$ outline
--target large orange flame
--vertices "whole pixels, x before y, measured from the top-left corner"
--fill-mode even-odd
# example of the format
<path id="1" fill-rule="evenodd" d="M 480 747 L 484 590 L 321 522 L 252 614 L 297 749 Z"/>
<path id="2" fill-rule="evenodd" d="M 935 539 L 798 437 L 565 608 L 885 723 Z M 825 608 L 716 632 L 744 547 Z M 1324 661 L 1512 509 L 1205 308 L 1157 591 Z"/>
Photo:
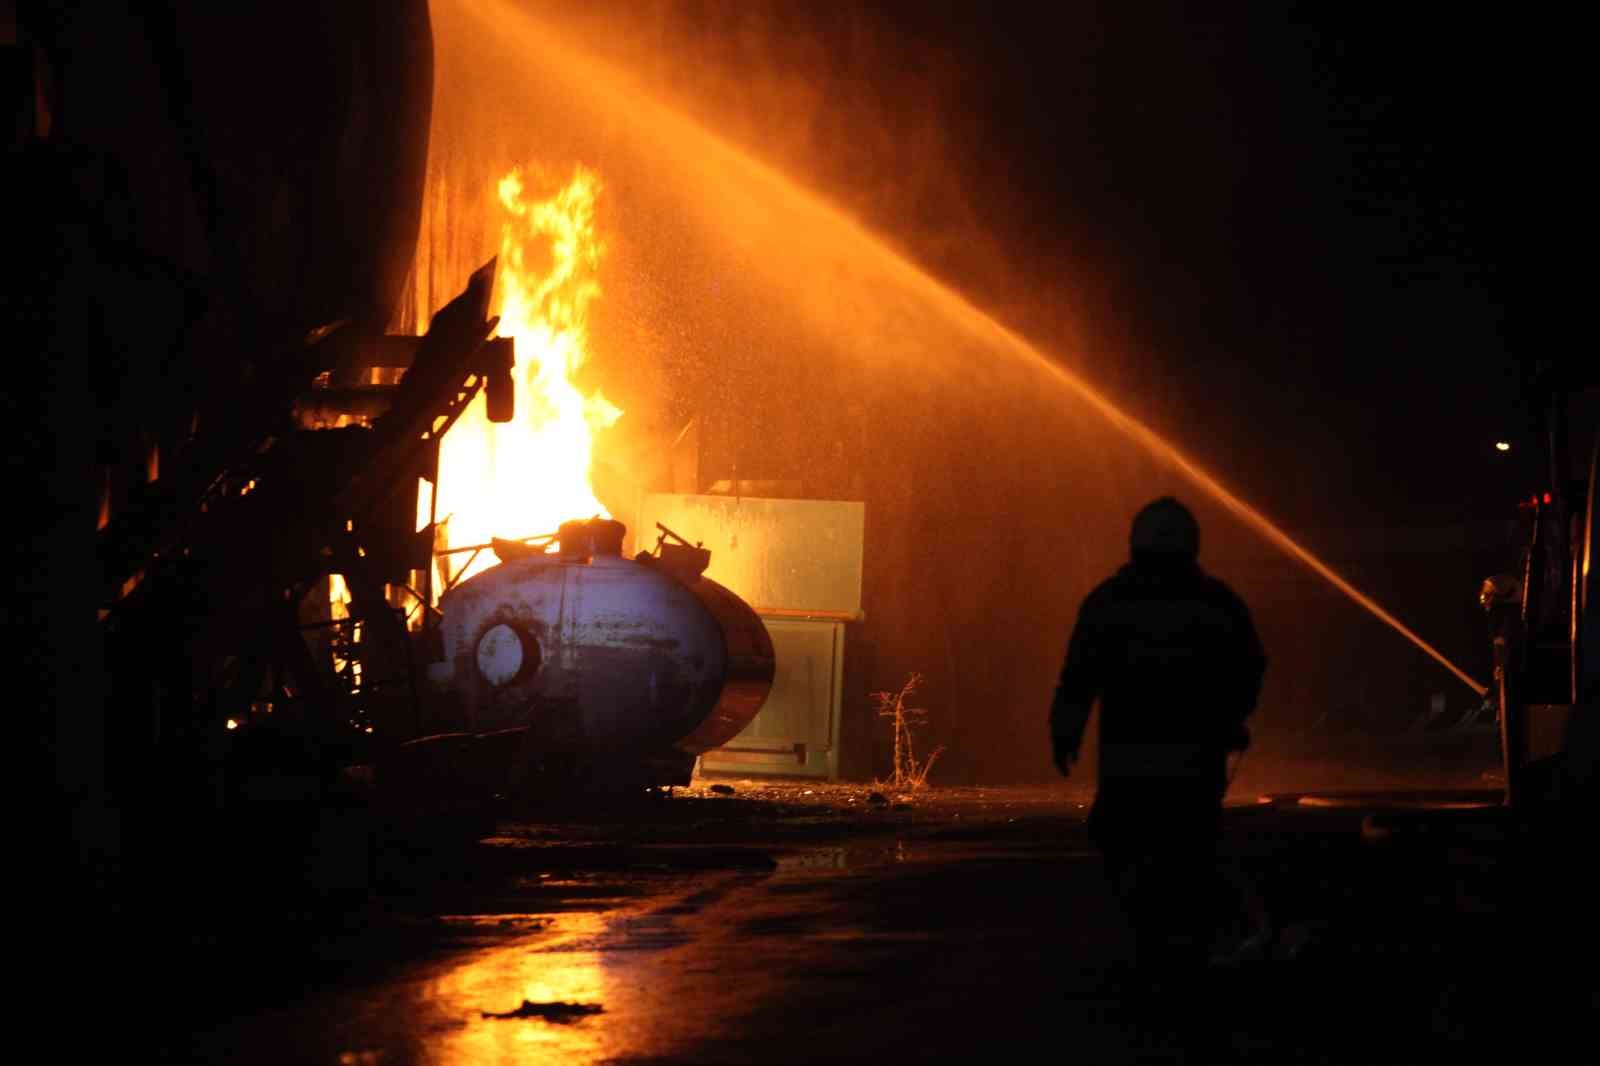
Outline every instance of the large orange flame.
<path id="1" fill-rule="evenodd" d="M 594 433 L 613 424 L 622 413 L 597 391 L 585 398 L 571 380 L 586 358 L 588 305 L 601 293 L 596 273 L 605 249 L 595 229 L 595 203 L 601 187 L 596 174 L 579 166 L 567 185 L 545 200 L 530 200 L 524 169 L 515 167 L 498 182 L 498 199 L 502 215 L 498 282 L 499 336 L 515 338 L 516 417 L 509 423 L 490 423 L 484 398 L 480 395 L 441 441 L 440 475 L 435 508 L 445 549 L 485 543 L 492 537 L 519 539 L 554 532 L 563 520 L 609 514 L 593 493 L 590 480 Z M 442 576 L 449 580 L 468 576 L 495 563 L 486 551 L 469 563 L 467 553 L 450 557 Z"/>

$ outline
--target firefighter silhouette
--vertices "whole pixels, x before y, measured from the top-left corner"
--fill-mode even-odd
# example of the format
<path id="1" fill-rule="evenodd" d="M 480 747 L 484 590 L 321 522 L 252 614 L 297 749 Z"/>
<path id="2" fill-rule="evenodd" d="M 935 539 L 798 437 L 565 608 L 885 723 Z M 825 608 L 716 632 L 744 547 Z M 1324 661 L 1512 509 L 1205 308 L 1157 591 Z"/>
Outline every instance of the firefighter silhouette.
<path id="1" fill-rule="evenodd" d="M 1245 723 L 1258 698 L 1266 660 L 1247 607 L 1223 582 L 1205 574 L 1198 565 L 1199 528 L 1190 510 L 1169 496 L 1141 509 L 1131 526 L 1131 561 L 1091 592 L 1079 611 L 1052 706 L 1051 726 L 1055 763 L 1065 776 L 1072 772 L 1093 703 L 1100 701 L 1099 784 L 1088 827 L 1135 932 L 1137 960 L 1143 969 L 1165 969 L 1203 962 L 1210 948 L 1217 898 L 1216 851 L 1229 752 L 1242 752 L 1250 742 Z"/>

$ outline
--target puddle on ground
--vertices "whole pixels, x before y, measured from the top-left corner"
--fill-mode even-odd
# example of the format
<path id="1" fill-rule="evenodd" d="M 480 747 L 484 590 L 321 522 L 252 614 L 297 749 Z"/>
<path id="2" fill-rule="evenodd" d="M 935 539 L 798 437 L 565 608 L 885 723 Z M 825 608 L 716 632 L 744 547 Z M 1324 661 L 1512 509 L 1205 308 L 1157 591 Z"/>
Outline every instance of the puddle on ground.
<path id="1" fill-rule="evenodd" d="M 555 919 L 547 914 L 486 913 L 471 914 L 443 914 L 435 917 L 434 921 L 447 925 L 488 929 L 504 929 L 519 932 L 532 932 L 548 928 Z"/>
<path id="2" fill-rule="evenodd" d="M 809 848 L 776 856 L 777 872 L 780 876 L 799 873 L 856 870 L 912 861 L 921 856 L 922 849 L 913 848 L 900 839 L 890 842 L 882 841 L 853 843 L 842 845 Z"/>
<path id="3" fill-rule="evenodd" d="M 605 1042 L 601 1017 L 576 1019 L 574 1024 L 551 1025 L 544 1019 L 519 1015 L 525 1004 L 570 1003 L 605 1006 L 614 1001 L 600 953 L 575 946 L 603 935 L 607 921 L 600 913 L 576 913 L 563 916 L 552 929 L 554 940 L 532 946 L 524 942 L 476 954 L 415 987 L 412 1007 L 415 1030 L 436 1061 L 484 1062 L 547 1058 L 551 1061 L 590 1061 L 601 1057 Z"/>

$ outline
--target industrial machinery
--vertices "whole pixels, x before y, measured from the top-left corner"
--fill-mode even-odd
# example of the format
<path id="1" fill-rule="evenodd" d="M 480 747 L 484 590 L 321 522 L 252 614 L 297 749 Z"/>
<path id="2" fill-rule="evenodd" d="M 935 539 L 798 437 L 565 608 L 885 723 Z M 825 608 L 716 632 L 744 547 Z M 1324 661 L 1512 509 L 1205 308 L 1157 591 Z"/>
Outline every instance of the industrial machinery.
<path id="1" fill-rule="evenodd" d="M 655 552 L 622 559 L 623 526 L 610 520 L 571 521 L 544 544 L 495 540 L 502 564 L 449 588 L 433 607 L 434 522 L 417 525 L 419 479 L 437 485 L 439 441 L 481 389 L 493 422 L 512 417 L 511 340 L 490 337 L 497 322 L 487 314 L 496 265 L 492 260 L 434 317 L 426 337 L 347 337 L 342 327 L 310 340 L 292 365 L 308 380 L 267 426 L 292 428 L 250 437 L 202 478 L 173 479 L 166 512 L 134 510 L 102 530 L 105 560 L 120 567 L 103 616 L 114 670 L 128 692 L 126 719 L 145 728 L 164 715 L 172 738 L 155 753 L 190 803 L 202 790 L 236 813 L 288 795 L 313 803 L 357 794 L 403 820 L 484 812 L 497 796 L 554 789 L 618 790 L 687 783 L 695 756 L 734 737 L 758 711 L 773 680 L 773 650 L 761 620 L 736 595 L 702 575 L 711 555 L 665 530 Z M 183 670 L 147 684 L 148 666 L 177 660 Z M 347 378 L 393 382 L 340 388 Z M 344 593 L 337 614 L 329 591 Z"/>
<path id="2" fill-rule="evenodd" d="M 461 781 L 484 784 L 479 754 L 510 751 L 531 761 L 557 721 L 582 731 L 589 751 L 665 758 L 667 781 L 755 711 L 772 650 L 741 604 L 693 569 L 694 548 L 669 543 L 646 560 L 623 560 L 587 525 L 588 548 L 564 536 L 561 555 L 517 558 L 455 590 L 443 616 L 433 607 L 434 524 L 417 522 L 419 482 L 437 482 L 439 440 L 481 391 L 493 422 L 512 417 L 512 341 L 493 337 L 494 262 L 482 266 L 418 337 L 388 334 L 406 288 L 418 230 L 433 92 L 431 28 L 425 0 L 282 4 L 28 5 L 0 25 L 9 166 L 1 168 L 14 231 L 5 251 L 13 279 L 0 302 L 9 344 L 39 372 L 8 395 L 14 586 L 3 625 L 16 658 L 12 689 L 39 693 L 19 744 L 53 802 L 39 826 L 81 892 L 137 862 L 152 887 L 170 882 L 177 843 L 226 824 L 275 831 L 390 781 L 419 803 Z M 563 590 L 624 604 L 640 596 L 668 613 L 632 606 L 635 644 L 608 651 L 600 638 L 617 614 L 551 615 L 493 699 L 480 685 L 512 652 L 511 644 L 473 644 L 489 671 L 429 684 L 427 666 L 458 650 L 462 625 L 442 628 L 451 611 L 504 608 L 526 592 Z M 479 742 L 482 734 L 521 730 L 515 749 Z M 422 766 L 437 790 L 411 789 Z"/>
<path id="3" fill-rule="evenodd" d="M 688 783 L 695 757 L 732 739 L 750 722 L 766 699 L 774 677 L 773 645 L 760 619 L 746 602 L 703 574 L 711 555 L 664 528 L 655 550 L 628 560 L 621 555 L 624 528 L 620 522 L 596 519 L 563 524 L 552 553 L 516 542 L 495 542 L 503 563 L 454 586 L 440 601 L 440 660 L 427 667 L 432 713 L 464 734 L 510 741 L 509 780 L 528 782 L 535 769 L 582 774 L 589 786 L 623 787 Z"/>

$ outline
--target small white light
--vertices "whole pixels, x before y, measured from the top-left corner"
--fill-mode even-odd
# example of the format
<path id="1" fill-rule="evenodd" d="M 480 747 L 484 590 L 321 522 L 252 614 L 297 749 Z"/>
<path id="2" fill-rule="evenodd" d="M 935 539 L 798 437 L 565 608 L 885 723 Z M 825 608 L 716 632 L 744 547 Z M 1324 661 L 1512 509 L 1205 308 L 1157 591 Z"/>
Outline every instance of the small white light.
<path id="1" fill-rule="evenodd" d="M 1497 441 L 1495 445 L 1496 450 L 1503 452 L 1507 452 L 1511 450 L 1511 446 L 1509 442 L 1503 441 Z"/>
<path id="2" fill-rule="evenodd" d="M 226 720 L 226 728 L 229 730 L 234 730 L 238 728 L 238 724 L 237 720 L 231 718 Z"/>

